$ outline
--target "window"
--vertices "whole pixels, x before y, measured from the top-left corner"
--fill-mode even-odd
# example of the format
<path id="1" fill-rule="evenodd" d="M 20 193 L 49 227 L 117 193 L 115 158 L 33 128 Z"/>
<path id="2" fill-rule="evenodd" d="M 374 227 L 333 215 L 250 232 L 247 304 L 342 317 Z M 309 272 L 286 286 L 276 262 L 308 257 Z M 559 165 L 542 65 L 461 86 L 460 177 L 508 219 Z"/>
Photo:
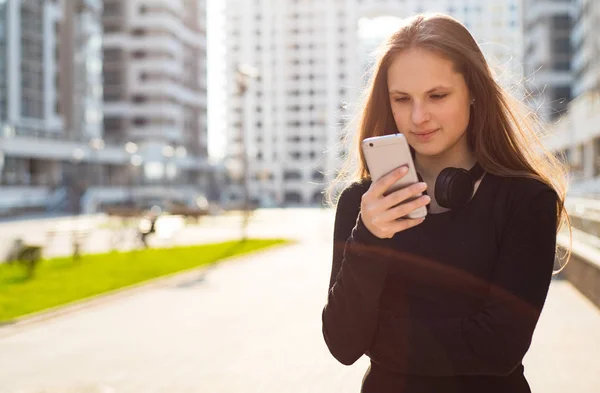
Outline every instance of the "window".
<path id="1" fill-rule="evenodd" d="M 569 71 L 571 67 L 570 61 L 553 61 L 553 68 L 554 70 L 565 71 Z"/>
<path id="2" fill-rule="evenodd" d="M 569 16 L 567 15 L 556 15 L 552 17 L 552 22 L 553 28 L 556 32 L 556 30 L 565 29 L 569 29 L 571 26 L 571 20 Z"/>
<path id="3" fill-rule="evenodd" d="M 563 53 L 569 53 L 571 47 L 570 43 L 570 39 L 568 37 L 566 38 L 559 38 L 554 40 L 553 43 L 553 52 L 558 53 L 556 52 Z"/>
<path id="4" fill-rule="evenodd" d="M 285 202 L 288 203 L 302 203 L 302 197 L 300 193 L 296 192 L 286 192 L 285 195 Z"/>
<path id="5" fill-rule="evenodd" d="M 141 118 L 137 117 L 133 119 L 133 124 L 137 126 L 143 126 L 147 124 L 147 119 L 145 118 Z"/>
<path id="6" fill-rule="evenodd" d="M 286 170 L 285 172 L 284 170 L 284 179 L 287 180 L 301 180 L 302 178 L 301 172 L 297 171 Z"/>

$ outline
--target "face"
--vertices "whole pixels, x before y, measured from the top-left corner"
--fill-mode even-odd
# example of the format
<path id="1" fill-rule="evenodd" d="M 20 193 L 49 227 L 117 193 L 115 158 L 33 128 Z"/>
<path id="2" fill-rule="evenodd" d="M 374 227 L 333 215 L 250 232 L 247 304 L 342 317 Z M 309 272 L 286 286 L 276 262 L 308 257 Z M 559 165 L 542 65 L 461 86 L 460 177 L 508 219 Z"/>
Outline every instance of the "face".
<path id="1" fill-rule="evenodd" d="M 428 156 L 439 156 L 455 150 L 459 154 L 468 147 L 466 135 L 470 111 L 470 94 L 462 74 L 455 72 L 453 62 L 428 50 L 412 48 L 396 56 L 388 70 L 388 88 L 391 106 L 398 130 L 403 133 L 417 154 Z"/>

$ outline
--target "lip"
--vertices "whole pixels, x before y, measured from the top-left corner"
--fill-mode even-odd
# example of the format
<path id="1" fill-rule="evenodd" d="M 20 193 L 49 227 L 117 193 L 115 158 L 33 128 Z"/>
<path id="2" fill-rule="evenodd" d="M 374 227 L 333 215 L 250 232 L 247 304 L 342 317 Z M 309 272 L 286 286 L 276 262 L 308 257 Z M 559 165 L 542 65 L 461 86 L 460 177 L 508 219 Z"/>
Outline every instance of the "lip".
<path id="1" fill-rule="evenodd" d="M 433 137 L 438 130 L 439 132 L 439 127 L 438 129 L 426 130 L 427 131 L 417 132 L 413 132 L 412 134 L 416 137 L 418 141 L 424 142 L 427 141 Z"/>

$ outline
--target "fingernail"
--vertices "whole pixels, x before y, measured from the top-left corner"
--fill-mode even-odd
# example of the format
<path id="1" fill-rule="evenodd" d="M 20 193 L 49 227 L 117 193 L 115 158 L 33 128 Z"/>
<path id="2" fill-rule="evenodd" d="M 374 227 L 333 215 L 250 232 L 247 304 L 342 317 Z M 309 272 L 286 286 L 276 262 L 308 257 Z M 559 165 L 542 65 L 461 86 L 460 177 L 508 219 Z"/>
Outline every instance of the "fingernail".
<path id="1" fill-rule="evenodd" d="M 400 168 L 399 172 L 400 174 L 404 174 L 408 172 L 408 167 L 404 166 Z"/>
<path id="2" fill-rule="evenodd" d="M 421 183 L 420 183 L 418 188 L 422 191 L 423 191 L 427 189 L 427 183 L 423 183 L 425 182 Z"/>

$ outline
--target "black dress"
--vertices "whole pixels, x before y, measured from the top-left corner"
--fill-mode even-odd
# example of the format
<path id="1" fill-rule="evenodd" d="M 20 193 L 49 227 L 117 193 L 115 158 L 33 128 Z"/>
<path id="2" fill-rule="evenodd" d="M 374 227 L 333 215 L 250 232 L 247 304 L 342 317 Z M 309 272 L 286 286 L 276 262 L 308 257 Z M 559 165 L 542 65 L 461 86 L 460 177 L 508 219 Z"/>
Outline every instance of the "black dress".
<path id="1" fill-rule="evenodd" d="M 324 338 L 331 353 L 343 364 L 351 365 L 365 353 L 372 361 L 363 380 L 362 393 L 441 393 L 492 392 L 513 393 L 530 392 L 522 363 L 548 292 L 555 259 L 557 195 L 549 186 L 535 180 L 523 178 L 506 178 L 486 174 L 472 200 L 463 208 L 437 214 L 429 214 L 424 222 L 389 239 L 376 238 L 364 225 L 360 216 L 360 201 L 371 182 L 355 183 L 343 191 L 338 203 L 335 222 L 333 262 L 327 302 L 322 315 Z"/>

